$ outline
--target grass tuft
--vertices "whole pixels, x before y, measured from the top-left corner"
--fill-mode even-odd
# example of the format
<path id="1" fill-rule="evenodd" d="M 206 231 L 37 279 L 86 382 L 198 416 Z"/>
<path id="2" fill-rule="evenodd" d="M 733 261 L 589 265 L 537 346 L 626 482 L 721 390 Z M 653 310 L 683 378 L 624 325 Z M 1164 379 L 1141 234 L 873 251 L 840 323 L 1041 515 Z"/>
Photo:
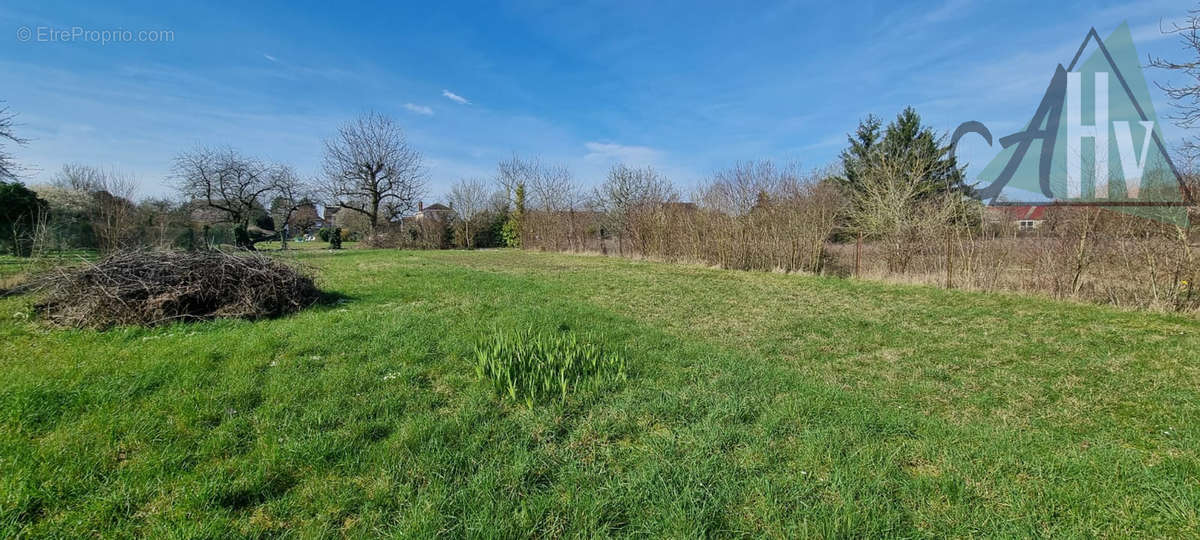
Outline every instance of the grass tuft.
<path id="1" fill-rule="evenodd" d="M 603 351 L 597 346 L 569 333 L 536 333 L 526 329 L 522 331 L 499 332 L 476 347 L 477 375 L 490 380 L 499 396 L 530 405 L 558 400 L 561 404 L 574 394 L 598 390 L 626 379 L 625 360 L 617 354 Z"/>

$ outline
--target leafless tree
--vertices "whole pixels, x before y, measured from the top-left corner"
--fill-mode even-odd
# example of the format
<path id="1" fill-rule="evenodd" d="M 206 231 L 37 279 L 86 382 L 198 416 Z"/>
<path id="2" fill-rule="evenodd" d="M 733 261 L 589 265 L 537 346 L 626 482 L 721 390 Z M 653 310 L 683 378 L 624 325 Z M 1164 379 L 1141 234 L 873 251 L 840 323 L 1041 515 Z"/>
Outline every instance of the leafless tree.
<path id="1" fill-rule="evenodd" d="M 336 136 L 325 141 L 324 174 L 323 190 L 333 205 L 365 215 L 369 221 L 372 234 L 380 226 L 413 210 L 424 188 L 424 169 L 421 154 L 409 144 L 402 129 L 388 116 L 373 112 L 364 114 L 340 127 Z"/>
<path id="2" fill-rule="evenodd" d="M 569 169 L 561 165 L 542 165 L 533 178 L 533 182 L 528 185 L 530 200 L 533 208 L 549 212 L 560 212 L 575 209 L 582 199 L 580 188 Z"/>
<path id="3" fill-rule="evenodd" d="M 848 193 L 848 215 L 852 230 L 883 243 L 889 272 L 903 273 L 913 258 L 917 249 L 930 243 L 930 238 L 939 238 L 947 226 L 963 213 L 966 202 L 960 194 L 950 192 L 942 194 L 930 193 L 930 183 L 923 181 L 938 164 L 937 157 L 912 153 L 897 155 L 881 151 L 875 159 L 871 160 L 860 172 L 860 187 Z"/>
<path id="4" fill-rule="evenodd" d="M 584 201 L 581 186 L 566 166 L 544 162 L 538 158 L 524 158 L 514 155 L 512 159 L 499 163 L 497 180 L 513 208 L 518 212 L 522 241 L 538 239 L 533 243 L 553 249 L 569 248 L 578 250 L 581 246 L 581 231 L 577 211 Z M 525 194 L 524 209 L 520 208 L 517 200 L 519 190 Z"/>
<path id="5" fill-rule="evenodd" d="M 133 201 L 136 194 L 136 183 L 130 175 L 110 171 L 105 177 L 104 189 L 95 192 L 97 214 L 92 224 L 101 243 L 101 249 L 105 251 L 116 251 L 131 242 L 136 223 L 137 209 Z"/>
<path id="6" fill-rule="evenodd" d="M 162 248 L 170 248 L 174 242 L 171 236 L 172 229 L 177 227 L 190 226 L 184 219 L 184 208 L 175 201 L 164 198 L 146 198 L 139 203 L 140 220 L 144 223 L 147 241 L 150 245 Z"/>
<path id="7" fill-rule="evenodd" d="M 680 239 L 694 247 L 684 251 L 690 258 L 714 262 L 729 268 L 823 272 L 828 242 L 844 206 L 844 199 L 830 179 L 833 175 L 831 170 L 805 172 L 796 164 L 777 165 L 768 159 L 741 163 L 715 173 L 711 179 L 701 184 L 697 199 L 704 212 L 689 212 L 691 229 Z"/>
<path id="8" fill-rule="evenodd" d="M 0 106 L 0 181 L 12 181 L 18 178 L 19 169 L 12 156 L 5 148 L 4 143 L 5 140 L 18 145 L 24 144 L 28 141 L 15 135 L 14 122 L 15 115 L 9 112 L 8 108 L 4 106 Z"/>
<path id="9" fill-rule="evenodd" d="M 291 233 L 290 228 L 294 216 L 303 209 L 313 205 L 312 201 L 314 196 L 312 184 L 301 177 L 292 167 L 285 165 L 279 165 L 272 168 L 270 174 L 272 187 L 270 191 L 274 198 L 271 210 L 277 220 L 276 229 L 281 241 L 281 249 L 286 250 L 288 237 Z"/>
<path id="10" fill-rule="evenodd" d="M 259 160 L 245 156 L 230 148 L 217 149 L 201 148 L 190 152 L 181 154 L 175 160 L 174 170 L 180 191 L 185 196 L 224 213 L 227 221 L 235 224 L 248 225 L 254 210 L 261 207 L 261 197 L 274 187 L 270 168 Z"/>
<path id="11" fill-rule="evenodd" d="M 615 228 L 619 231 L 618 243 L 622 243 L 622 237 L 627 238 L 645 255 L 648 236 L 641 226 L 647 216 L 663 203 L 676 201 L 678 197 L 670 181 L 652 168 L 648 167 L 641 169 L 633 168 L 618 163 L 611 168 L 606 179 L 596 190 L 595 197 L 598 208 L 606 214 Z"/>
<path id="12" fill-rule="evenodd" d="M 137 183 L 131 175 L 113 169 L 107 170 L 92 166 L 77 164 L 65 164 L 53 181 L 53 186 L 86 194 L 90 201 L 88 211 L 91 224 L 101 250 L 111 252 L 126 246 L 133 239 L 137 216 L 137 208 L 134 202 L 137 192 Z"/>
<path id="13" fill-rule="evenodd" d="M 511 159 L 498 162 L 496 181 L 506 198 L 509 205 L 514 205 L 518 185 L 527 184 L 530 173 L 528 172 L 530 167 L 527 161 L 514 154 Z"/>
<path id="14" fill-rule="evenodd" d="M 732 216 L 740 216 L 748 214 L 754 207 L 760 204 L 764 194 L 775 192 L 783 180 L 791 175 L 791 171 L 781 171 L 769 160 L 740 162 L 731 168 L 718 171 L 705 189 L 704 202 L 710 208 Z"/>
<path id="15" fill-rule="evenodd" d="M 53 186 L 63 189 L 87 193 L 103 189 L 106 181 L 104 177 L 105 173 L 102 169 L 92 166 L 74 163 L 65 164 L 51 181 Z"/>
<path id="16" fill-rule="evenodd" d="M 487 183 L 480 179 L 461 179 L 452 186 L 448 195 L 448 199 L 452 209 L 459 215 L 455 223 L 457 236 L 461 237 L 462 244 L 469 249 L 474 247 L 475 226 L 481 216 L 488 208 L 492 197 L 489 193 Z"/>
<path id="17" fill-rule="evenodd" d="M 1188 209 L 1191 231 L 1200 228 L 1200 155 L 1196 152 L 1182 148 L 1175 159 L 1185 195 L 1192 204 Z M 1189 235 L 1194 233 L 1189 231 Z"/>
<path id="18" fill-rule="evenodd" d="M 230 148 L 214 149 L 204 147 L 178 155 L 175 160 L 174 171 L 178 189 L 186 198 L 218 211 L 229 222 L 244 228 L 248 227 L 255 211 L 262 208 L 261 198 L 275 188 L 274 168 L 256 159 L 245 156 Z M 238 238 L 239 247 L 253 248 L 253 243 L 247 238 Z"/>
<path id="19" fill-rule="evenodd" d="M 524 185 L 527 193 L 526 206 L 531 209 L 554 212 L 565 211 L 578 206 L 582 201 L 581 190 L 572 173 L 566 166 L 544 162 L 539 158 L 525 158 L 515 155 L 510 160 L 499 162 L 497 182 L 510 198 L 511 203 L 515 203 L 511 198 L 515 196 L 517 185 Z"/>
<path id="20" fill-rule="evenodd" d="M 1179 73 L 1186 81 L 1180 85 L 1156 83 L 1174 103 L 1177 111 L 1172 117 L 1179 126 L 1186 129 L 1196 126 L 1200 121 L 1200 7 L 1189 11 L 1184 23 L 1172 23 L 1170 27 L 1162 28 L 1162 33 L 1178 35 L 1183 48 L 1191 58 L 1180 61 L 1174 61 L 1159 57 L 1150 59 L 1149 66 Z M 1184 144 L 1190 152 L 1200 152 L 1200 142 L 1193 138 Z"/>

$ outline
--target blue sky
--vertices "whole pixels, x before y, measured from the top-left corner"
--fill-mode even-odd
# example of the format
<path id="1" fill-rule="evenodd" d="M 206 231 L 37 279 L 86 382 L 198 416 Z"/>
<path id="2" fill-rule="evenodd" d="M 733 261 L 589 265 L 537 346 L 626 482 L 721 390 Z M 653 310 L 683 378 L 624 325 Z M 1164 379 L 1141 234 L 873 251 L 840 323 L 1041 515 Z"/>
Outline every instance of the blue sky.
<path id="1" fill-rule="evenodd" d="M 1188 2 L 979 2 L 952 0 L 924 4 L 889 2 L 763 2 L 747 8 L 732 3 L 604 2 L 519 2 L 500 7 L 480 4 L 394 3 L 348 7 L 327 2 L 239 3 L 10 2 L 0 7 L 0 97 L 18 115 L 22 134 L 33 141 L 14 152 L 30 172 L 29 184 L 45 181 L 65 162 L 82 162 L 133 173 L 146 195 L 168 196 L 171 157 L 198 144 L 225 144 L 313 175 L 319 172 L 322 142 L 344 121 L 367 109 L 396 117 L 427 160 L 431 201 L 459 177 L 492 177 L 497 162 L 516 152 L 566 164 L 585 183 L 596 183 L 615 161 L 658 167 L 685 187 L 738 160 L 767 158 L 817 167 L 832 163 L 859 119 L 872 112 L 887 118 L 911 104 L 936 128 L 947 132 L 966 120 L 981 120 L 999 137 L 1019 129 L 1031 116 L 1057 63 L 1067 63 L 1092 25 L 1105 37 L 1123 21 L 1130 24 L 1139 53 L 1182 57 L 1177 40 L 1159 35 L 1159 23 L 1183 19 Z M 20 42 L 16 34 L 21 28 L 170 30 L 175 38 L 167 43 Z M 979 169 L 997 150 L 972 141 L 960 153 Z M 1169 144 L 1185 136 L 1179 128 L 1163 126 Z M 1155 107 L 1162 116 L 1169 105 L 1155 88 Z M 1148 79 L 1161 81 L 1166 74 L 1148 70 Z"/>

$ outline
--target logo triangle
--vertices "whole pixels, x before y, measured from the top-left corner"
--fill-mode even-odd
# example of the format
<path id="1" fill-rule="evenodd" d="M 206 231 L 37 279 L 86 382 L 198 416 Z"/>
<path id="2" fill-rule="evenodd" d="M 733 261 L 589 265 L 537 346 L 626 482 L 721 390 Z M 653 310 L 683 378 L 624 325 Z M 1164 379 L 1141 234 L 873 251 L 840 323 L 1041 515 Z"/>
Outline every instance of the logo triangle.
<path id="1" fill-rule="evenodd" d="M 1123 24 L 1104 40 L 1091 28 L 1067 68 L 1059 64 L 1034 115 L 1024 130 L 998 139 L 1002 150 L 979 172 L 977 190 L 980 198 L 993 205 L 1099 206 L 1163 221 L 1186 223 L 1187 192 L 1167 150 L 1127 23 Z M 953 145 L 966 133 L 977 133 L 991 144 L 991 135 L 982 123 L 970 122 L 959 127 L 952 138 Z"/>

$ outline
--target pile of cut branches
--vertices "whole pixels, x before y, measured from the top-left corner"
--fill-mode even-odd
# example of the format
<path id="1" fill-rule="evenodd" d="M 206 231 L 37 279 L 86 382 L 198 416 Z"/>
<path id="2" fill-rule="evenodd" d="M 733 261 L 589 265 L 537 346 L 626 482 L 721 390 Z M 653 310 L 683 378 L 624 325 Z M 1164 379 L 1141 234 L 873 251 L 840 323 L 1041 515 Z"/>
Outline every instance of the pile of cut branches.
<path id="1" fill-rule="evenodd" d="M 316 302 L 320 294 L 311 277 L 302 270 L 264 255 L 254 254 L 230 254 L 217 251 L 183 252 L 155 251 L 129 251 L 115 253 L 95 263 L 54 270 L 37 278 L 33 288 L 45 294 L 35 306 L 35 311 L 46 320 L 58 325 L 81 328 L 105 328 L 117 325 L 137 325 L 150 326 L 179 321 L 193 321 L 224 317 L 255 319 L 279 316 L 298 311 Z"/>

